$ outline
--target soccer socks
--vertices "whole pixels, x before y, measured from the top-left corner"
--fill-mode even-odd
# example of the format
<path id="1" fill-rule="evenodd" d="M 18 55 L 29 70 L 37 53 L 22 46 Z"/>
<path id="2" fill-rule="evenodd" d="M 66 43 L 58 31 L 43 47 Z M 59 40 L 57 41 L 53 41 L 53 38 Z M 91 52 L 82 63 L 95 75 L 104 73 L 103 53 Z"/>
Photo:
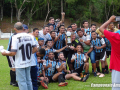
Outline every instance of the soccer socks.
<path id="1" fill-rule="evenodd" d="M 100 72 L 100 67 L 97 67 L 97 72 Z"/>
<path id="2" fill-rule="evenodd" d="M 13 81 L 12 70 L 10 70 L 10 85 L 12 85 Z"/>
<path id="3" fill-rule="evenodd" d="M 63 79 L 63 74 L 60 74 L 58 77 L 58 81 L 59 83 L 64 82 L 65 82 L 64 77 Z"/>
<path id="4" fill-rule="evenodd" d="M 16 75 L 15 71 L 12 71 L 12 77 L 13 83 L 17 83 L 16 80 Z"/>
<path id="5" fill-rule="evenodd" d="M 107 66 L 106 64 L 105 69 L 108 70 L 108 65 Z"/>
<path id="6" fill-rule="evenodd" d="M 10 79 L 11 77 L 10 85 L 17 86 L 18 86 L 17 82 L 16 81 L 16 75 L 15 71 L 10 70 Z"/>
<path id="7" fill-rule="evenodd" d="M 104 75 L 105 71 L 105 68 L 102 68 L 102 72 Z"/>

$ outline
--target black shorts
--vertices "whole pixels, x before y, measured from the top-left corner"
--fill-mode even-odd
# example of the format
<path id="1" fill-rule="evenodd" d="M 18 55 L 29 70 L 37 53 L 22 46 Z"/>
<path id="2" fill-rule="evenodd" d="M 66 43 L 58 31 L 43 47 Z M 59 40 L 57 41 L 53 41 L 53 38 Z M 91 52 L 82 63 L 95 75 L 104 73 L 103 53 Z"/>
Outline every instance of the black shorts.
<path id="1" fill-rule="evenodd" d="M 72 63 L 71 62 L 72 54 L 74 54 L 74 51 L 73 50 L 69 50 L 67 60 L 68 65 L 69 64 L 74 64 Z"/>
<path id="2" fill-rule="evenodd" d="M 105 61 L 106 53 L 106 51 L 104 51 L 100 53 L 96 53 L 95 58 L 96 62 L 97 60 L 101 60 Z"/>
<path id="3" fill-rule="evenodd" d="M 111 56 L 111 51 L 106 51 L 107 58 L 109 58 L 110 54 Z"/>
<path id="4" fill-rule="evenodd" d="M 52 78 L 54 77 L 52 76 L 47 76 L 47 77 L 49 81 L 49 84 L 51 82 L 55 82 Z"/>
<path id="5" fill-rule="evenodd" d="M 15 57 L 11 56 L 6 56 L 8 61 L 8 62 L 10 68 L 15 68 Z"/>
<path id="6" fill-rule="evenodd" d="M 73 73 L 77 73 L 78 75 L 79 76 L 81 75 L 79 74 L 83 71 L 84 67 L 84 64 L 82 64 L 79 68 L 74 70 Z"/>

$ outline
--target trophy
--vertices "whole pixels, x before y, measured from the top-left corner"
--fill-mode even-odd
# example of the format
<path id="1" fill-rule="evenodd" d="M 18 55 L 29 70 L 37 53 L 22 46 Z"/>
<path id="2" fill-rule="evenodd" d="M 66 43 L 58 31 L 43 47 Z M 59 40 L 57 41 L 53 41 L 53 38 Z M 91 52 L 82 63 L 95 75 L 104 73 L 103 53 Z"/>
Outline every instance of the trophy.
<path id="1" fill-rule="evenodd" d="M 70 47 L 72 45 L 71 38 L 71 32 L 67 31 L 66 33 L 67 39 L 67 45 Z"/>

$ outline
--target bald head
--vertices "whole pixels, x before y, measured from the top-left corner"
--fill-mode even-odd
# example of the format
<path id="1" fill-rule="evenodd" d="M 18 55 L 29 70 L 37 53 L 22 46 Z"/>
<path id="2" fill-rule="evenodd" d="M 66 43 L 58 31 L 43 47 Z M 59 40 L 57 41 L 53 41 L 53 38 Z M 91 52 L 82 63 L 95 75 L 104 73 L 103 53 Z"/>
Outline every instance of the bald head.
<path id="1" fill-rule="evenodd" d="M 23 24 L 20 22 L 18 22 L 14 24 L 14 28 L 16 28 L 18 30 L 23 30 Z"/>

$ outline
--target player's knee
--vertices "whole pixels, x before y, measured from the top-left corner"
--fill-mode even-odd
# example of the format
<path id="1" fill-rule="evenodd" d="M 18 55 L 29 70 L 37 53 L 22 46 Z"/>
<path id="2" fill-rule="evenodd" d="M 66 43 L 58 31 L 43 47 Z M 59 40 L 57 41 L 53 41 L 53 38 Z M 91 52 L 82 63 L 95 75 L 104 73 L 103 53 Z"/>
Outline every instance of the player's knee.
<path id="1" fill-rule="evenodd" d="M 85 66 L 89 66 L 89 63 L 87 62 L 86 61 Z"/>

